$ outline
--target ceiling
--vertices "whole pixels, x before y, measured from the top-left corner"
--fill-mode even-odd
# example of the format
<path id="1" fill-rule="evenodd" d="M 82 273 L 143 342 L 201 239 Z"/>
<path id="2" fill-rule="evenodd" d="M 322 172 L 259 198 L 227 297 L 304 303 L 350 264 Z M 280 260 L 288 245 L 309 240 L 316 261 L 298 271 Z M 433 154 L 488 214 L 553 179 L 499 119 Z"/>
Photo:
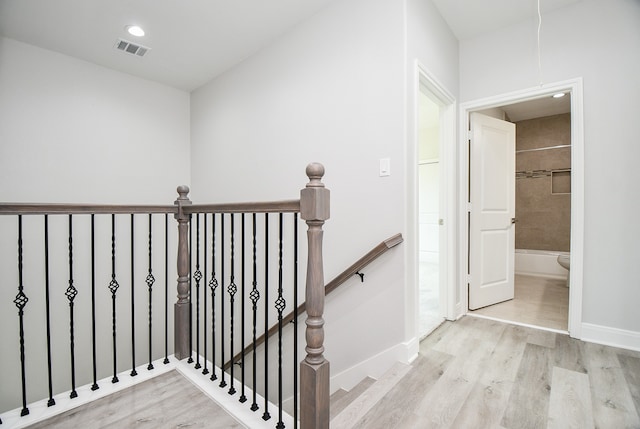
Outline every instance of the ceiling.
<path id="1" fill-rule="evenodd" d="M 335 0 L 108 0 L 0 0 L 0 35 L 94 63 L 109 68 L 188 91 L 199 87 L 269 44 L 300 22 L 307 19 Z M 537 16 L 536 0 L 432 0 L 457 37 L 461 40 Z M 119 37 L 152 49 L 143 57 L 126 54 L 114 48 Z M 543 13 L 581 0 L 542 0 Z M 133 24 L 142 26 L 147 34 L 140 39 L 128 34 L 124 27 Z"/>

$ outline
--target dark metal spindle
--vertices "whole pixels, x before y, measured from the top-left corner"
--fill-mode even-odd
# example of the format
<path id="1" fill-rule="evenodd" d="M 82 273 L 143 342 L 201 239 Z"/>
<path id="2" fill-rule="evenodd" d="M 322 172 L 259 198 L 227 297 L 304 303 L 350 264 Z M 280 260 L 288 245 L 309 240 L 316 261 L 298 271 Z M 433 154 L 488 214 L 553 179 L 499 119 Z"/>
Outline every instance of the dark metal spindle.
<path id="1" fill-rule="evenodd" d="M 208 259 L 207 248 L 207 218 L 206 213 L 203 215 L 204 227 L 203 236 L 204 240 L 203 249 L 204 252 L 203 257 L 203 288 L 204 286 L 203 297 L 204 301 L 203 308 L 203 334 L 204 366 L 202 373 L 204 375 L 209 373 L 207 366 L 207 297 L 206 289 L 207 283 L 207 263 Z"/>
<path id="2" fill-rule="evenodd" d="M 115 214 L 112 214 L 112 241 L 111 245 L 112 249 L 112 277 L 108 287 L 112 295 L 112 332 L 113 364 L 113 372 L 112 383 L 117 383 L 119 380 L 117 376 L 117 355 L 116 344 L 117 346 L 116 337 L 116 293 L 119 287 L 119 285 L 116 279 L 116 266 L 115 262 L 116 258 L 115 229 L 116 224 L 115 221 Z"/>
<path id="3" fill-rule="evenodd" d="M 169 214 L 165 213 L 165 261 L 164 265 L 165 271 L 164 270 L 165 278 L 165 357 L 163 363 L 168 364 L 169 363 L 168 354 L 168 246 L 168 215 Z"/>
<path id="4" fill-rule="evenodd" d="M 152 288 L 155 281 L 152 271 L 152 214 L 149 214 L 149 225 L 148 248 L 149 257 L 148 274 L 146 278 L 146 283 L 148 287 L 148 335 L 149 333 L 148 342 L 148 350 L 149 362 L 147 368 L 149 370 L 155 369 L 152 363 Z"/>
<path id="5" fill-rule="evenodd" d="M 244 348 L 245 350 L 245 214 L 242 212 L 241 219 L 241 241 L 242 245 L 241 250 L 241 275 L 242 273 L 241 282 L 241 345 L 242 351 L 241 374 L 241 394 L 238 402 L 244 403 L 247 399 L 245 393 L 245 362 L 246 364 Z"/>
<path id="6" fill-rule="evenodd" d="M 197 369 L 201 368 L 200 359 L 200 286 L 200 281 L 202 278 L 202 274 L 200 270 L 200 215 L 199 213 L 195 215 L 196 217 L 196 270 L 194 274 L 194 278 L 196 282 L 196 352 L 196 363 L 195 368 Z"/>
<path id="7" fill-rule="evenodd" d="M 232 357 L 234 353 L 234 329 L 235 325 L 234 316 L 234 307 L 235 295 L 237 291 L 237 287 L 234 282 L 235 270 L 235 246 L 234 237 L 235 231 L 234 220 L 234 216 L 233 212 L 230 216 L 231 217 L 230 234 L 230 249 L 231 257 L 230 272 L 231 270 L 230 279 L 230 283 L 227 289 L 230 296 L 230 353 Z M 233 362 L 230 368 L 230 387 L 228 392 L 231 396 L 237 392 L 234 386 L 234 367 Z"/>
<path id="8" fill-rule="evenodd" d="M 192 272 L 193 238 L 192 220 L 192 216 L 190 213 L 189 218 L 189 266 L 188 270 L 189 274 L 189 302 L 191 302 L 192 294 Z M 192 305 L 189 305 L 189 357 L 186 363 L 193 363 L 194 361 L 192 356 L 193 346 L 193 339 L 192 330 L 193 326 L 192 309 Z"/>
<path id="9" fill-rule="evenodd" d="M 256 239 L 256 213 L 252 213 L 252 220 L 253 227 L 252 232 L 252 282 L 252 289 L 250 293 L 250 298 L 252 302 L 252 323 L 253 327 L 252 334 L 252 360 L 253 366 L 252 379 L 253 385 L 253 401 L 250 410 L 255 411 L 259 409 L 257 402 L 257 380 L 256 376 L 257 372 L 257 366 L 256 343 L 257 331 L 256 327 L 257 323 L 257 304 L 260 297 L 260 294 L 257 288 L 257 267 L 256 260 L 257 256 Z"/>
<path id="10" fill-rule="evenodd" d="M 53 397 L 52 374 L 51 342 L 50 325 L 50 296 L 49 267 L 49 244 L 48 221 L 48 215 L 44 215 L 45 253 L 45 294 L 46 314 L 47 348 L 47 358 L 48 378 L 49 398 L 47 404 L 48 407 L 55 405 L 55 401 Z"/>
<path id="11" fill-rule="evenodd" d="M 18 293 L 13 301 L 18 309 L 19 323 L 19 335 L 20 353 L 21 369 L 22 397 L 23 407 L 21 411 L 21 416 L 29 415 L 29 411 L 26 400 L 26 377 L 25 358 L 24 335 L 24 325 L 23 321 L 24 313 L 24 308 L 29 299 L 24 293 L 23 278 L 23 252 L 22 229 L 22 215 L 18 215 L 18 270 L 19 278 Z"/>
<path id="12" fill-rule="evenodd" d="M 275 307 L 278 312 L 278 417 L 279 419 L 275 429 L 283 429 L 285 426 L 282 419 L 283 415 L 282 404 L 283 377 L 282 362 L 282 330 L 283 326 L 282 321 L 282 315 L 283 311 L 286 307 L 286 302 L 283 296 L 283 273 L 282 269 L 283 261 L 283 213 L 279 213 L 279 243 L 278 266 L 278 297 L 275 302 Z"/>
<path id="13" fill-rule="evenodd" d="M 298 214 L 294 212 L 294 255 L 293 292 L 293 330 L 293 395 L 294 429 L 297 429 L 298 425 L 298 309 L 298 229 Z"/>
<path id="14" fill-rule="evenodd" d="M 212 260 L 212 274 L 209 285 L 211 296 L 211 314 L 212 336 L 212 366 L 213 366 L 210 378 L 212 381 L 217 379 L 216 371 L 215 370 L 216 363 L 215 356 L 216 358 L 215 314 L 215 292 L 218 286 L 218 282 L 216 278 L 215 263 L 215 233 L 216 227 L 215 214 L 212 212 L 212 236 L 211 240 Z"/>
<path id="15" fill-rule="evenodd" d="M 96 273 L 95 252 L 95 214 L 91 214 L 91 294 L 92 316 L 92 347 L 93 383 L 91 389 L 93 391 L 98 390 L 99 386 L 97 382 L 97 364 L 96 341 L 96 323 L 95 300 Z"/>
<path id="16" fill-rule="evenodd" d="M 224 367 L 225 359 L 224 347 L 225 337 L 224 301 L 224 291 L 223 289 L 220 295 L 221 321 L 220 343 L 221 353 L 221 381 L 219 385 L 222 388 L 226 386 Z M 224 219 L 224 213 L 221 213 L 221 244 L 220 248 L 221 260 L 221 280 L 224 284 Z"/>
<path id="17" fill-rule="evenodd" d="M 72 215 L 68 215 L 69 225 L 69 236 L 68 240 L 69 244 L 69 285 L 65 293 L 66 296 L 69 302 L 70 314 L 70 347 L 71 369 L 71 385 L 72 389 L 70 394 L 70 398 L 75 398 L 77 395 L 75 381 L 76 381 L 75 374 L 75 348 L 74 325 L 74 300 L 78 293 L 78 292 L 74 285 L 73 278 L 73 244 L 72 221 Z"/>
<path id="18" fill-rule="evenodd" d="M 269 233 L 268 223 L 269 225 L 269 214 L 265 212 L 265 265 L 264 269 L 265 273 L 265 295 L 264 306 L 265 310 L 264 321 L 265 333 L 266 333 L 269 328 L 268 317 L 269 310 L 268 305 L 268 286 L 269 288 L 268 271 L 269 262 L 268 255 Z M 262 417 L 265 421 L 271 418 L 268 408 L 268 375 L 269 371 L 268 364 L 268 342 L 269 336 L 265 334 L 264 348 L 264 389 L 265 395 L 264 393 L 265 410 Z"/>
<path id="19" fill-rule="evenodd" d="M 131 226 L 130 230 L 131 234 L 131 330 L 132 352 L 132 369 L 130 373 L 132 377 L 137 375 L 135 360 L 135 304 L 134 306 L 135 301 L 134 297 L 135 283 L 134 254 L 134 216 L 133 212 L 130 216 L 130 220 Z"/>

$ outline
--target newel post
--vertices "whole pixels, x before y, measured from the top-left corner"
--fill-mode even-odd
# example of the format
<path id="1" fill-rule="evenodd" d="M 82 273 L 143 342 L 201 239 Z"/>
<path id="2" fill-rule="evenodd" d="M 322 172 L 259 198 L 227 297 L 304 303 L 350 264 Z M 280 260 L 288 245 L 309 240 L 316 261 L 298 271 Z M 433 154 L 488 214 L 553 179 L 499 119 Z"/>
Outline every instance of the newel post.
<path id="1" fill-rule="evenodd" d="M 183 212 L 183 206 L 192 204 L 188 197 L 189 188 L 183 185 L 176 188 L 179 195 L 174 204 L 178 206 L 178 211 L 175 217 L 178 223 L 177 280 L 177 296 L 178 300 L 174 305 L 174 353 L 176 358 L 180 360 L 190 356 L 191 355 L 189 338 L 190 334 L 190 315 L 191 305 L 189 293 L 189 262 L 190 258 L 189 251 L 189 215 Z"/>
<path id="2" fill-rule="evenodd" d="M 305 188 L 301 190 L 300 204 L 301 218 L 305 220 L 308 226 L 308 256 L 306 286 L 306 356 L 300 365 L 300 412 L 302 429 L 329 429 L 329 382 L 330 378 L 329 363 L 323 356 L 324 348 L 324 321 L 323 316 L 325 295 L 324 286 L 322 241 L 323 237 L 323 224 L 329 217 L 330 193 L 321 181 L 324 174 L 324 167 L 318 163 L 312 163 L 306 167 L 306 173 L 310 180 Z"/>

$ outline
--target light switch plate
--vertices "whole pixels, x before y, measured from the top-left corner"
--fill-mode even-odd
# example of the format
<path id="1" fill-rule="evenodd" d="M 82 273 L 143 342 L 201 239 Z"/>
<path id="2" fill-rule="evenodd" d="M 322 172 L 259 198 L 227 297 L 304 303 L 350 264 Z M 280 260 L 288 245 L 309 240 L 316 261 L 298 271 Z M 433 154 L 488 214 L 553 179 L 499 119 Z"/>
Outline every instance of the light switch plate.
<path id="1" fill-rule="evenodd" d="M 391 175 L 390 164 L 390 159 L 388 158 L 383 158 L 379 160 L 379 176 L 382 177 L 389 176 Z"/>

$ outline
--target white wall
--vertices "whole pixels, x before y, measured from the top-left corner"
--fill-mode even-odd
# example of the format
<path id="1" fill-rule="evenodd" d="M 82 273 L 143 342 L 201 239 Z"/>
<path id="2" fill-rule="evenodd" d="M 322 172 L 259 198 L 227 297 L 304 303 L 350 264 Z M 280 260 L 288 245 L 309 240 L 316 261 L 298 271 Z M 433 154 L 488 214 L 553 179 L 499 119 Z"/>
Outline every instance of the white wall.
<path id="1" fill-rule="evenodd" d="M 640 324 L 636 303 L 640 301 L 637 271 L 639 254 L 636 240 L 640 235 L 640 224 L 636 221 L 639 208 L 637 197 L 640 172 L 636 165 L 640 155 L 635 124 L 638 113 L 640 58 L 637 53 L 640 49 L 640 3 L 634 0 L 615 0 L 604 2 L 596 0 L 584 0 L 543 16 L 541 38 L 543 82 L 549 83 L 583 76 L 584 82 L 585 226 L 583 320 L 587 324 L 630 331 L 638 343 Z M 460 101 L 468 101 L 539 85 L 536 51 L 536 22 L 530 21 L 460 43 Z"/>
<path id="2" fill-rule="evenodd" d="M 408 68 L 416 56 L 442 75 L 442 79 L 457 88 L 457 52 L 446 51 L 456 43 L 430 2 L 411 2 L 411 12 L 400 2 L 389 0 L 350 0 L 335 3 L 295 28 L 272 45 L 193 93 L 191 106 L 192 174 L 195 200 L 254 200 L 295 198 L 306 181 L 304 169 L 309 161 L 322 162 L 326 168 L 325 183 L 332 192 L 331 218 L 325 225 L 325 280 L 328 281 L 381 241 L 398 232 L 406 234 L 407 180 L 406 159 L 408 87 Z M 354 278 L 326 300 L 326 356 L 331 362 L 334 375 L 407 340 L 416 333 L 406 331 L 405 250 L 401 245 L 365 269 L 365 283 Z M 391 158 L 391 177 L 378 177 L 379 158 Z M 411 39 L 411 60 L 407 56 L 407 36 Z M 411 16 L 411 31 L 407 32 L 407 16 Z"/>
<path id="3" fill-rule="evenodd" d="M 44 202 L 172 204 L 176 185 L 189 183 L 189 94 L 184 92 L 5 38 L 0 38 L 0 201 Z M 47 395 L 44 310 L 43 223 L 41 216 L 24 216 L 24 290 L 29 299 L 25 311 L 28 401 L 39 400 Z M 0 216 L 0 270 L 3 274 L 3 286 L 0 290 L 0 323 L 3 329 L 3 345 L 0 350 L 0 411 L 18 407 L 20 400 L 20 371 L 17 310 L 12 301 L 17 293 L 17 222 L 14 216 Z M 69 348 L 69 307 L 64 292 L 68 285 L 67 216 L 50 216 L 50 275 L 54 376 L 53 388 L 56 393 L 70 389 Z M 74 284 L 78 290 L 75 313 L 77 386 L 90 382 L 91 370 L 89 216 L 74 216 Z M 111 368 L 111 295 L 107 288 L 110 279 L 111 248 L 109 217 L 96 216 L 96 278 L 98 325 L 98 379 L 108 375 Z M 130 319 L 129 218 L 120 216 L 118 220 L 117 271 L 121 288 L 118 293 L 118 372 L 130 367 Z M 156 218 L 154 222 L 154 261 L 156 282 L 154 296 L 154 359 L 164 354 L 164 275 L 163 271 L 164 219 Z M 145 285 L 148 223 L 144 215 L 136 217 L 136 288 L 137 324 L 146 328 L 147 289 Z M 137 344 L 136 364 L 142 364 L 147 358 L 147 331 L 140 327 L 136 332 Z M 175 287 L 175 262 L 169 260 L 169 287 Z M 169 217 L 169 237 L 171 245 L 175 244 L 175 222 Z M 168 346 L 172 351 L 172 329 Z"/>
<path id="4" fill-rule="evenodd" d="M 176 185 L 189 183 L 189 94 L 181 91 L 6 38 L 0 38 L 0 184 L 0 201 L 148 203 L 171 203 L 176 197 Z"/>

